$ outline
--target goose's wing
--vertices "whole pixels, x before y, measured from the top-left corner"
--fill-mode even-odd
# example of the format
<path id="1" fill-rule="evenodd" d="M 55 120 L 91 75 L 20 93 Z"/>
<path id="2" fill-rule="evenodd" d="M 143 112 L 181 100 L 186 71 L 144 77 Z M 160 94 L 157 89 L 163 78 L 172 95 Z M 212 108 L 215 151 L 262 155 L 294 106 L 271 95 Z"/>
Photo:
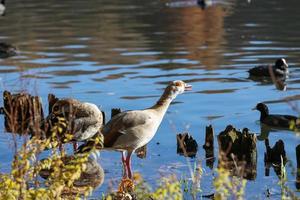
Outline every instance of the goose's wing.
<path id="1" fill-rule="evenodd" d="M 102 131 L 102 132 L 104 136 L 104 146 L 107 147 L 111 147 L 120 136 L 125 135 L 132 132 L 132 130 L 137 129 L 140 127 L 152 122 L 152 117 L 141 110 L 138 110 L 134 111 L 129 111 L 120 113 L 112 118 L 104 127 Z"/>

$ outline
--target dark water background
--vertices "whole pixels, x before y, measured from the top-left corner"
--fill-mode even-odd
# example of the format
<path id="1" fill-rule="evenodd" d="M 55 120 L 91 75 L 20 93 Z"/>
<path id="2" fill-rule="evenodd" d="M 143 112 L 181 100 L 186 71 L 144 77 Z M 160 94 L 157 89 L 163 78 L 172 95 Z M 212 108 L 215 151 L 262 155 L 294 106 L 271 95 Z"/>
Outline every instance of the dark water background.
<path id="1" fill-rule="evenodd" d="M 300 55 L 300 18 L 299 11 L 300 1 L 294 0 L 285 1 L 279 0 L 255 0 L 250 3 L 246 1 L 226 1 L 204 10 L 196 6 L 169 4 L 165 1 L 124 0 L 96 0 L 92 1 L 64 0 L 39 1 L 35 0 L 8 0 L 6 17 L 0 17 L 0 41 L 15 44 L 19 50 L 18 56 L 0 61 L 0 81 L 1 91 L 8 90 L 15 92 L 23 90 L 41 96 L 46 104 L 48 93 L 53 93 L 60 97 L 72 97 L 97 104 L 109 116 L 111 107 L 119 107 L 124 110 L 139 109 L 151 106 L 159 97 L 168 81 L 181 79 L 193 85 L 193 91 L 179 96 L 171 106 L 156 135 L 148 146 L 148 158 L 143 160 L 133 156 L 133 170 L 139 172 L 150 184 L 155 184 L 160 176 L 172 172 L 183 178 L 190 177 L 186 159 L 176 155 L 176 133 L 188 131 L 196 138 L 200 146 L 204 143 L 205 125 L 212 124 L 217 134 L 230 124 L 238 128 L 248 127 L 253 132 L 260 133 L 259 112 L 250 110 L 259 102 L 268 101 L 271 113 L 299 114 L 283 100 L 287 97 L 297 97 L 290 103 L 297 104 L 299 97 L 300 81 L 299 59 Z M 285 57 L 289 63 L 291 75 L 286 83 L 287 87 L 286 91 L 277 90 L 273 84 L 254 81 L 248 78 L 247 70 L 256 64 L 273 63 L 277 57 Z M 269 177 L 264 176 L 264 168 L 263 155 L 265 151 L 264 143 L 260 141 L 258 147 L 257 180 L 248 182 L 246 192 L 247 198 L 265 199 L 265 191 L 271 187 L 272 199 L 280 199 L 280 191 L 277 185 L 278 178 L 272 169 Z M 300 139 L 293 132 L 285 131 L 271 132 L 269 137 L 271 146 L 280 138 L 284 141 L 287 154 L 290 161 L 287 165 L 288 185 L 294 190 L 295 176 L 292 172 L 296 166 L 295 147 L 300 143 Z M 112 180 L 119 180 L 121 176 L 120 154 L 115 152 L 102 152 L 99 161 L 107 173 L 104 185 L 93 193 L 94 197 L 101 196 Z M 13 151 L 12 136 L 1 131 L 0 140 L 0 151 L 1 171 L 9 171 Z M 201 187 L 205 194 L 213 192 L 212 179 L 213 172 L 205 166 L 204 152 L 201 147 L 196 159 L 203 162 L 204 172 Z M 3 116 L 0 122 L 3 125 Z"/>

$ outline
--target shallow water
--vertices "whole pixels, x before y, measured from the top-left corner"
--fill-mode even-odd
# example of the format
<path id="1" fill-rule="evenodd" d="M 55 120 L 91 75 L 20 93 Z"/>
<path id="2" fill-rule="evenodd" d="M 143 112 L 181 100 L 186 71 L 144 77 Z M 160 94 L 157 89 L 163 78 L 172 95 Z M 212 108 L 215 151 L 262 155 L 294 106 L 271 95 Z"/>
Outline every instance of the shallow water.
<path id="1" fill-rule="evenodd" d="M 109 117 L 111 108 L 118 107 L 124 110 L 139 109 L 151 106 L 159 97 L 168 81 L 181 79 L 193 85 L 193 91 L 180 95 L 170 107 L 156 135 L 148 146 L 148 154 L 146 159 L 133 158 L 133 168 L 152 184 L 163 174 L 174 172 L 181 176 L 190 177 L 186 159 L 176 155 L 176 133 L 186 131 L 190 132 L 202 147 L 205 134 L 205 125 L 213 124 L 216 133 L 222 131 L 229 123 L 238 128 L 248 127 L 253 132 L 260 133 L 259 112 L 250 110 L 259 102 L 267 101 L 272 113 L 298 114 L 285 102 L 285 98 L 295 96 L 293 103 L 298 104 L 300 84 L 299 71 L 300 41 L 299 33 L 300 27 L 298 10 L 300 2 L 295 0 L 287 2 L 278 0 L 270 1 L 264 0 L 248 2 L 244 1 L 221 1 L 204 10 L 191 3 L 183 4 L 169 4 L 165 1 L 101 0 L 90 2 L 74 0 L 57 1 L 10 0 L 7 5 L 7 15 L 0 18 L 0 41 L 17 45 L 20 55 L 7 59 L 0 60 L 1 90 L 16 92 L 23 90 L 41 96 L 46 104 L 48 93 L 53 93 L 60 97 L 72 97 L 97 104 Z M 273 84 L 249 79 L 247 71 L 254 65 L 274 62 L 277 57 L 285 57 L 290 67 L 290 76 L 286 82 L 287 86 L 285 91 L 277 90 Z M 247 182 L 246 198 L 264 199 L 267 188 L 271 188 L 271 199 L 280 198 L 280 190 L 277 186 L 278 178 L 272 169 L 269 177 L 264 176 L 264 166 L 263 155 L 265 151 L 264 143 L 260 141 L 258 147 L 257 179 Z M 279 139 L 284 140 L 286 153 L 290 161 L 287 166 L 289 186 L 295 190 L 293 170 L 296 166 L 295 147 L 300 143 L 300 139 L 293 132 L 285 131 L 271 132 L 269 137 L 271 146 Z M 92 194 L 96 197 L 106 191 L 111 180 L 117 180 L 122 176 L 120 154 L 115 152 L 102 152 L 99 161 L 107 173 L 104 184 Z M 0 138 L 0 155 L 2 172 L 9 169 L 13 151 L 12 138 L 11 134 L 1 133 Z M 212 171 L 204 165 L 205 154 L 203 149 L 199 148 L 197 159 L 202 161 L 205 172 L 201 185 L 204 193 L 213 193 Z M 0 122 L 3 125 L 3 116 Z"/>

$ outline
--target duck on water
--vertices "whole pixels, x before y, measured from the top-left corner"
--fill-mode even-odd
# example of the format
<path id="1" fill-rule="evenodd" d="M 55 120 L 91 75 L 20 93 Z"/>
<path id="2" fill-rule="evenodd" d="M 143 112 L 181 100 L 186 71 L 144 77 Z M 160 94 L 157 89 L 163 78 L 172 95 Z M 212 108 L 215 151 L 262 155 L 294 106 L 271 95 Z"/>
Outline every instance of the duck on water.
<path id="1" fill-rule="evenodd" d="M 2 42 L 0 42 L 0 58 L 6 58 L 17 55 L 17 48 L 9 44 Z M 0 8 L 1 10 L 1 5 Z"/>
<path id="2" fill-rule="evenodd" d="M 258 103 L 255 108 L 252 109 L 260 111 L 261 115 L 260 116 L 260 122 L 267 125 L 271 127 L 282 128 L 289 129 L 292 124 L 295 124 L 297 127 L 297 122 L 299 119 L 295 116 L 290 115 L 274 114 L 269 114 L 269 110 L 267 106 L 263 103 Z"/>
<path id="3" fill-rule="evenodd" d="M 288 69 L 288 65 L 285 59 L 283 58 L 279 58 L 281 59 L 277 59 L 274 65 L 263 65 L 257 66 L 253 68 L 248 71 L 250 75 L 250 76 L 263 77 L 271 77 L 272 75 L 272 74 L 277 77 L 284 77 L 288 76 L 289 72 Z"/>
<path id="4" fill-rule="evenodd" d="M 0 5 L 0 16 L 4 16 L 5 14 L 5 8 L 6 10 L 5 4 L 5 0 L 1 0 Z"/>

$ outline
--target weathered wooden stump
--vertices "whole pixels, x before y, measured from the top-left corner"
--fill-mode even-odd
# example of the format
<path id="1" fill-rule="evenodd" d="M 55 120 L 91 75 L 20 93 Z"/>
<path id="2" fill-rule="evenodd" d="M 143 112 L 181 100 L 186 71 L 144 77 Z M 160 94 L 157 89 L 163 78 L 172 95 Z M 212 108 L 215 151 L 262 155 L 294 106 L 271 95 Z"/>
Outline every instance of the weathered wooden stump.
<path id="1" fill-rule="evenodd" d="M 2 110 L 4 115 L 4 119 L 5 127 L 6 131 L 9 132 L 21 134 L 32 134 L 37 135 L 42 134 L 41 125 L 44 119 L 44 115 L 43 111 L 41 98 L 37 96 L 31 96 L 30 94 L 24 93 L 12 94 L 8 91 L 4 91 L 3 96 L 4 102 L 4 106 Z"/>
<path id="2" fill-rule="evenodd" d="M 273 147 L 272 149 L 270 146 L 269 141 L 270 140 L 266 139 L 265 140 L 266 151 L 264 155 L 265 171 L 265 176 L 269 176 L 270 168 L 272 165 L 273 167 L 275 172 L 280 178 L 281 174 L 281 164 L 285 165 L 287 161 L 286 152 L 285 153 L 284 143 L 282 140 L 278 140 Z"/>
<path id="3" fill-rule="evenodd" d="M 218 136 L 219 152 L 219 165 L 228 169 L 232 169 L 232 172 L 236 175 L 240 175 L 249 180 L 254 180 L 256 176 L 257 156 L 256 139 L 256 135 L 248 132 L 250 131 L 245 127 L 242 132 L 235 129 L 232 125 L 228 125 L 225 130 L 221 132 Z"/>
<path id="4" fill-rule="evenodd" d="M 196 156 L 198 149 L 198 145 L 197 143 L 190 134 L 186 133 L 182 133 L 184 134 L 177 134 L 177 154 L 182 155 L 186 157 L 190 157 L 192 158 Z"/>
<path id="5" fill-rule="evenodd" d="M 142 159 L 146 158 L 147 152 L 147 145 L 145 145 L 141 147 L 136 150 L 135 152 L 137 156 L 138 157 Z M 112 109 L 111 110 L 111 118 L 118 114 L 122 112 L 123 111 L 119 108 L 114 108 Z"/>
<path id="6" fill-rule="evenodd" d="M 300 144 L 298 145 L 297 145 L 296 149 L 296 153 L 297 167 L 296 180 L 296 184 L 295 184 L 297 189 L 299 190 L 300 188 Z"/>
<path id="7" fill-rule="evenodd" d="M 111 118 L 112 118 L 116 115 L 122 112 L 120 108 L 112 108 L 111 111 Z"/>
<path id="8" fill-rule="evenodd" d="M 214 160 L 215 160 L 214 155 L 214 131 L 212 125 L 208 125 L 210 126 L 206 126 L 206 129 L 205 142 L 203 146 L 204 150 L 205 148 L 206 165 L 210 168 L 212 169 L 213 168 Z"/>
<path id="9" fill-rule="evenodd" d="M 49 114 L 52 112 L 52 108 L 55 103 L 60 99 L 58 98 L 53 94 L 48 94 L 48 114 Z"/>

